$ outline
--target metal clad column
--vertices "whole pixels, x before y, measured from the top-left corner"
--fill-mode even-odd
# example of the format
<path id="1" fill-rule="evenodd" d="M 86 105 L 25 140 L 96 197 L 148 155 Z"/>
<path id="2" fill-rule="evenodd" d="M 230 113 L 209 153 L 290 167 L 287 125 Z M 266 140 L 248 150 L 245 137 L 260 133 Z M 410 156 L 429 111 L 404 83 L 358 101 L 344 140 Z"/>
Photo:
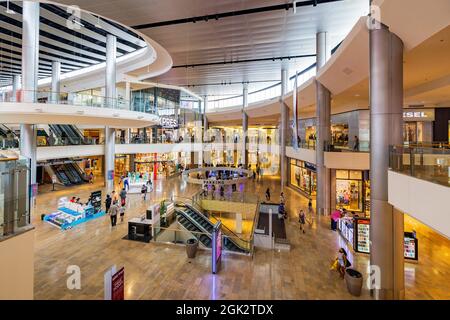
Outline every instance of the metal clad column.
<path id="1" fill-rule="evenodd" d="M 52 63 L 52 67 L 51 98 L 51 102 L 57 104 L 60 100 L 60 85 L 61 67 L 61 63 L 58 61 L 53 61 Z"/>
<path id="2" fill-rule="evenodd" d="M 388 202 L 389 145 L 401 145 L 403 141 L 402 131 L 403 125 L 402 111 L 403 105 L 403 44 L 400 38 L 390 32 L 386 26 L 380 24 L 380 27 L 370 31 L 370 122 L 371 210 L 371 227 L 370 231 L 371 249 L 370 260 L 371 266 L 378 266 L 380 281 L 374 291 L 376 299 L 404 299 L 404 291 L 403 214 L 395 210 Z"/>
<path id="3" fill-rule="evenodd" d="M 282 192 L 287 183 L 287 170 L 286 147 L 286 141 L 288 133 L 289 110 L 284 100 L 285 96 L 287 92 L 288 78 L 288 72 L 284 67 L 281 71 L 281 95 L 280 99 L 281 115 L 280 145 L 279 147 L 280 153 L 280 169 L 281 187 Z"/>
<path id="4" fill-rule="evenodd" d="M 23 102 L 36 103 L 36 96 L 38 77 L 39 45 L 39 22 L 40 12 L 39 2 L 23 1 L 23 8 L 22 47 L 22 86 Z M 20 154 L 31 159 L 31 184 L 36 184 L 36 134 L 35 125 L 25 124 L 21 124 L 20 129 L 21 133 L 20 138 Z"/>
<path id="5" fill-rule="evenodd" d="M 243 134 L 241 156 L 243 166 L 244 165 L 248 165 L 248 116 L 246 112 L 246 110 L 248 106 L 248 83 L 243 83 L 243 98 L 242 119 L 242 128 Z"/>
<path id="6" fill-rule="evenodd" d="M 114 108 L 116 103 L 116 63 L 117 41 L 115 35 L 107 34 L 106 53 L 106 63 L 105 86 L 106 99 L 105 100 L 105 107 Z M 107 192 L 111 192 L 114 188 L 114 179 L 115 157 L 115 128 L 105 127 L 105 178 L 105 185 Z"/>
<path id="7" fill-rule="evenodd" d="M 324 162 L 324 158 L 325 142 L 330 140 L 331 132 L 330 114 L 331 112 L 331 95 L 329 90 L 323 86 L 320 82 L 316 80 L 316 151 L 317 185 L 316 212 L 319 214 L 326 215 L 330 213 L 330 170 L 325 167 Z M 327 46 L 327 32 L 319 32 L 316 37 L 317 65 L 317 70 L 319 70 L 326 62 L 329 57 L 329 54 Z"/>

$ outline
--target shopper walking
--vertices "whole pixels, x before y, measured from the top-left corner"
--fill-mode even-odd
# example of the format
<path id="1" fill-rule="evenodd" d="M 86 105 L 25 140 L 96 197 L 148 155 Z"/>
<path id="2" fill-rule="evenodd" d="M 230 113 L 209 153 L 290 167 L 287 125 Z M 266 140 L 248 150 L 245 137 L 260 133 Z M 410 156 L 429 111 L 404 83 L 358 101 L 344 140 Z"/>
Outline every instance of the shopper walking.
<path id="1" fill-rule="evenodd" d="M 125 189 L 126 188 L 122 188 L 122 190 L 120 192 L 121 206 L 125 206 L 126 204 L 126 199 L 127 193 Z"/>
<path id="2" fill-rule="evenodd" d="M 90 184 L 93 184 L 94 176 L 93 171 L 92 173 L 92 169 L 88 177 L 88 179 Z"/>
<path id="3" fill-rule="evenodd" d="M 281 191 L 280 198 L 280 203 L 284 205 L 286 200 L 285 199 L 284 193 L 282 192 Z"/>
<path id="4" fill-rule="evenodd" d="M 111 225 L 112 227 L 116 226 L 117 218 L 117 216 L 119 212 L 119 207 L 117 201 L 114 201 L 110 209 L 110 213 Z"/>
<path id="5" fill-rule="evenodd" d="M 305 212 L 302 210 L 300 210 L 299 215 L 299 219 L 300 229 L 304 234 L 305 232 L 305 227 L 306 219 Z"/>
<path id="6" fill-rule="evenodd" d="M 124 189 L 128 191 L 129 189 L 129 180 L 128 176 L 125 176 L 123 180 L 123 187 L 126 188 Z"/>
<path id="7" fill-rule="evenodd" d="M 147 193 L 147 188 L 146 184 L 143 184 L 141 188 L 141 194 L 143 195 L 143 199 L 145 202 Z"/>
<path id="8" fill-rule="evenodd" d="M 268 187 L 265 193 L 266 201 L 270 201 L 270 190 Z"/>
<path id="9" fill-rule="evenodd" d="M 110 208 L 112 203 L 112 199 L 110 195 L 108 193 L 106 196 L 105 205 L 106 211 L 104 212 L 109 213 Z"/>
<path id="10" fill-rule="evenodd" d="M 125 207 L 123 206 L 121 206 L 119 210 L 121 224 L 122 222 L 123 224 L 125 212 Z"/>
<path id="11" fill-rule="evenodd" d="M 338 263 L 338 270 L 342 278 L 344 278 L 346 268 L 349 268 L 351 265 L 350 261 L 348 259 L 347 253 L 344 248 L 340 248 L 338 252 L 338 255 L 336 259 Z"/>
<path id="12" fill-rule="evenodd" d="M 359 140 L 358 136 L 355 136 L 354 143 L 353 151 L 359 151 Z"/>

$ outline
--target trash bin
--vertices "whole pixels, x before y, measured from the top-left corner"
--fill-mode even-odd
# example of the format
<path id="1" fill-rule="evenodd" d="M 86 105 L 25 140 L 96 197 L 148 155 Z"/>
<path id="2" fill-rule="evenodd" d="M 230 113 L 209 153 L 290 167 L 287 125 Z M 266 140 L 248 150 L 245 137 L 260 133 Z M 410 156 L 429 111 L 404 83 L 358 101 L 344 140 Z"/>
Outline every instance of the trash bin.
<path id="1" fill-rule="evenodd" d="M 361 294 L 362 287 L 363 281 L 363 277 L 361 273 L 354 269 L 348 268 L 345 273 L 345 279 L 347 287 L 349 293 L 355 296 L 360 296 Z"/>
<path id="2" fill-rule="evenodd" d="M 186 250 L 188 258 L 192 259 L 195 258 L 198 247 L 198 240 L 196 239 L 190 239 L 186 241 Z"/>

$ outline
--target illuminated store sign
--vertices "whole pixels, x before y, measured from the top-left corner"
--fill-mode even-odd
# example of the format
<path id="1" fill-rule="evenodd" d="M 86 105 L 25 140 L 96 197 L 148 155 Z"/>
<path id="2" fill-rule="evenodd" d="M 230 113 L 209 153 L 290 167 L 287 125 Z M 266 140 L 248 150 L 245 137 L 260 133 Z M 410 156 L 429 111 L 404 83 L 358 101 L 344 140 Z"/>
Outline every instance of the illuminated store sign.
<path id="1" fill-rule="evenodd" d="M 412 110 L 404 111 L 403 113 L 403 117 L 405 121 L 434 121 L 435 116 L 434 111 L 433 109 L 429 110 L 425 109 L 410 109 Z"/>
<path id="2" fill-rule="evenodd" d="M 177 128 L 178 126 L 178 122 L 176 119 L 167 117 L 160 117 L 159 122 L 162 127 L 167 128 Z"/>

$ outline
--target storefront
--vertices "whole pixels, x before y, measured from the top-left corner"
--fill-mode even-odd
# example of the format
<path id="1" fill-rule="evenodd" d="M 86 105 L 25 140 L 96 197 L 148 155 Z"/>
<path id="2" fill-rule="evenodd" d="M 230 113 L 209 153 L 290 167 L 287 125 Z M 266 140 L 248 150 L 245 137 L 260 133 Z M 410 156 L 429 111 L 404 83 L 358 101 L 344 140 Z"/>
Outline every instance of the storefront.
<path id="1" fill-rule="evenodd" d="M 408 143 L 433 142 L 433 122 L 435 119 L 435 114 L 434 109 L 405 109 L 403 113 L 403 121 L 404 119 L 403 132 L 404 142 Z"/>
<path id="2" fill-rule="evenodd" d="M 353 251 L 359 253 L 363 253 L 370 254 L 370 218 L 350 217 L 342 217 L 337 222 L 337 227 L 340 234 L 348 243 Z M 404 258 L 413 261 L 418 261 L 418 240 L 413 232 L 404 232 Z"/>
<path id="3" fill-rule="evenodd" d="M 370 188 L 369 173 L 368 171 L 352 170 L 335 170 L 335 208 L 338 209 L 343 208 L 350 211 L 362 213 L 366 216 L 370 216 Z"/>
<path id="4" fill-rule="evenodd" d="M 305 194 L 309 197 L 316 195 L 316 167 L 312 164 L 304 161 L 293 159 L 289 159 L 289 184 L 296 189 L 297 189 Z"/>

